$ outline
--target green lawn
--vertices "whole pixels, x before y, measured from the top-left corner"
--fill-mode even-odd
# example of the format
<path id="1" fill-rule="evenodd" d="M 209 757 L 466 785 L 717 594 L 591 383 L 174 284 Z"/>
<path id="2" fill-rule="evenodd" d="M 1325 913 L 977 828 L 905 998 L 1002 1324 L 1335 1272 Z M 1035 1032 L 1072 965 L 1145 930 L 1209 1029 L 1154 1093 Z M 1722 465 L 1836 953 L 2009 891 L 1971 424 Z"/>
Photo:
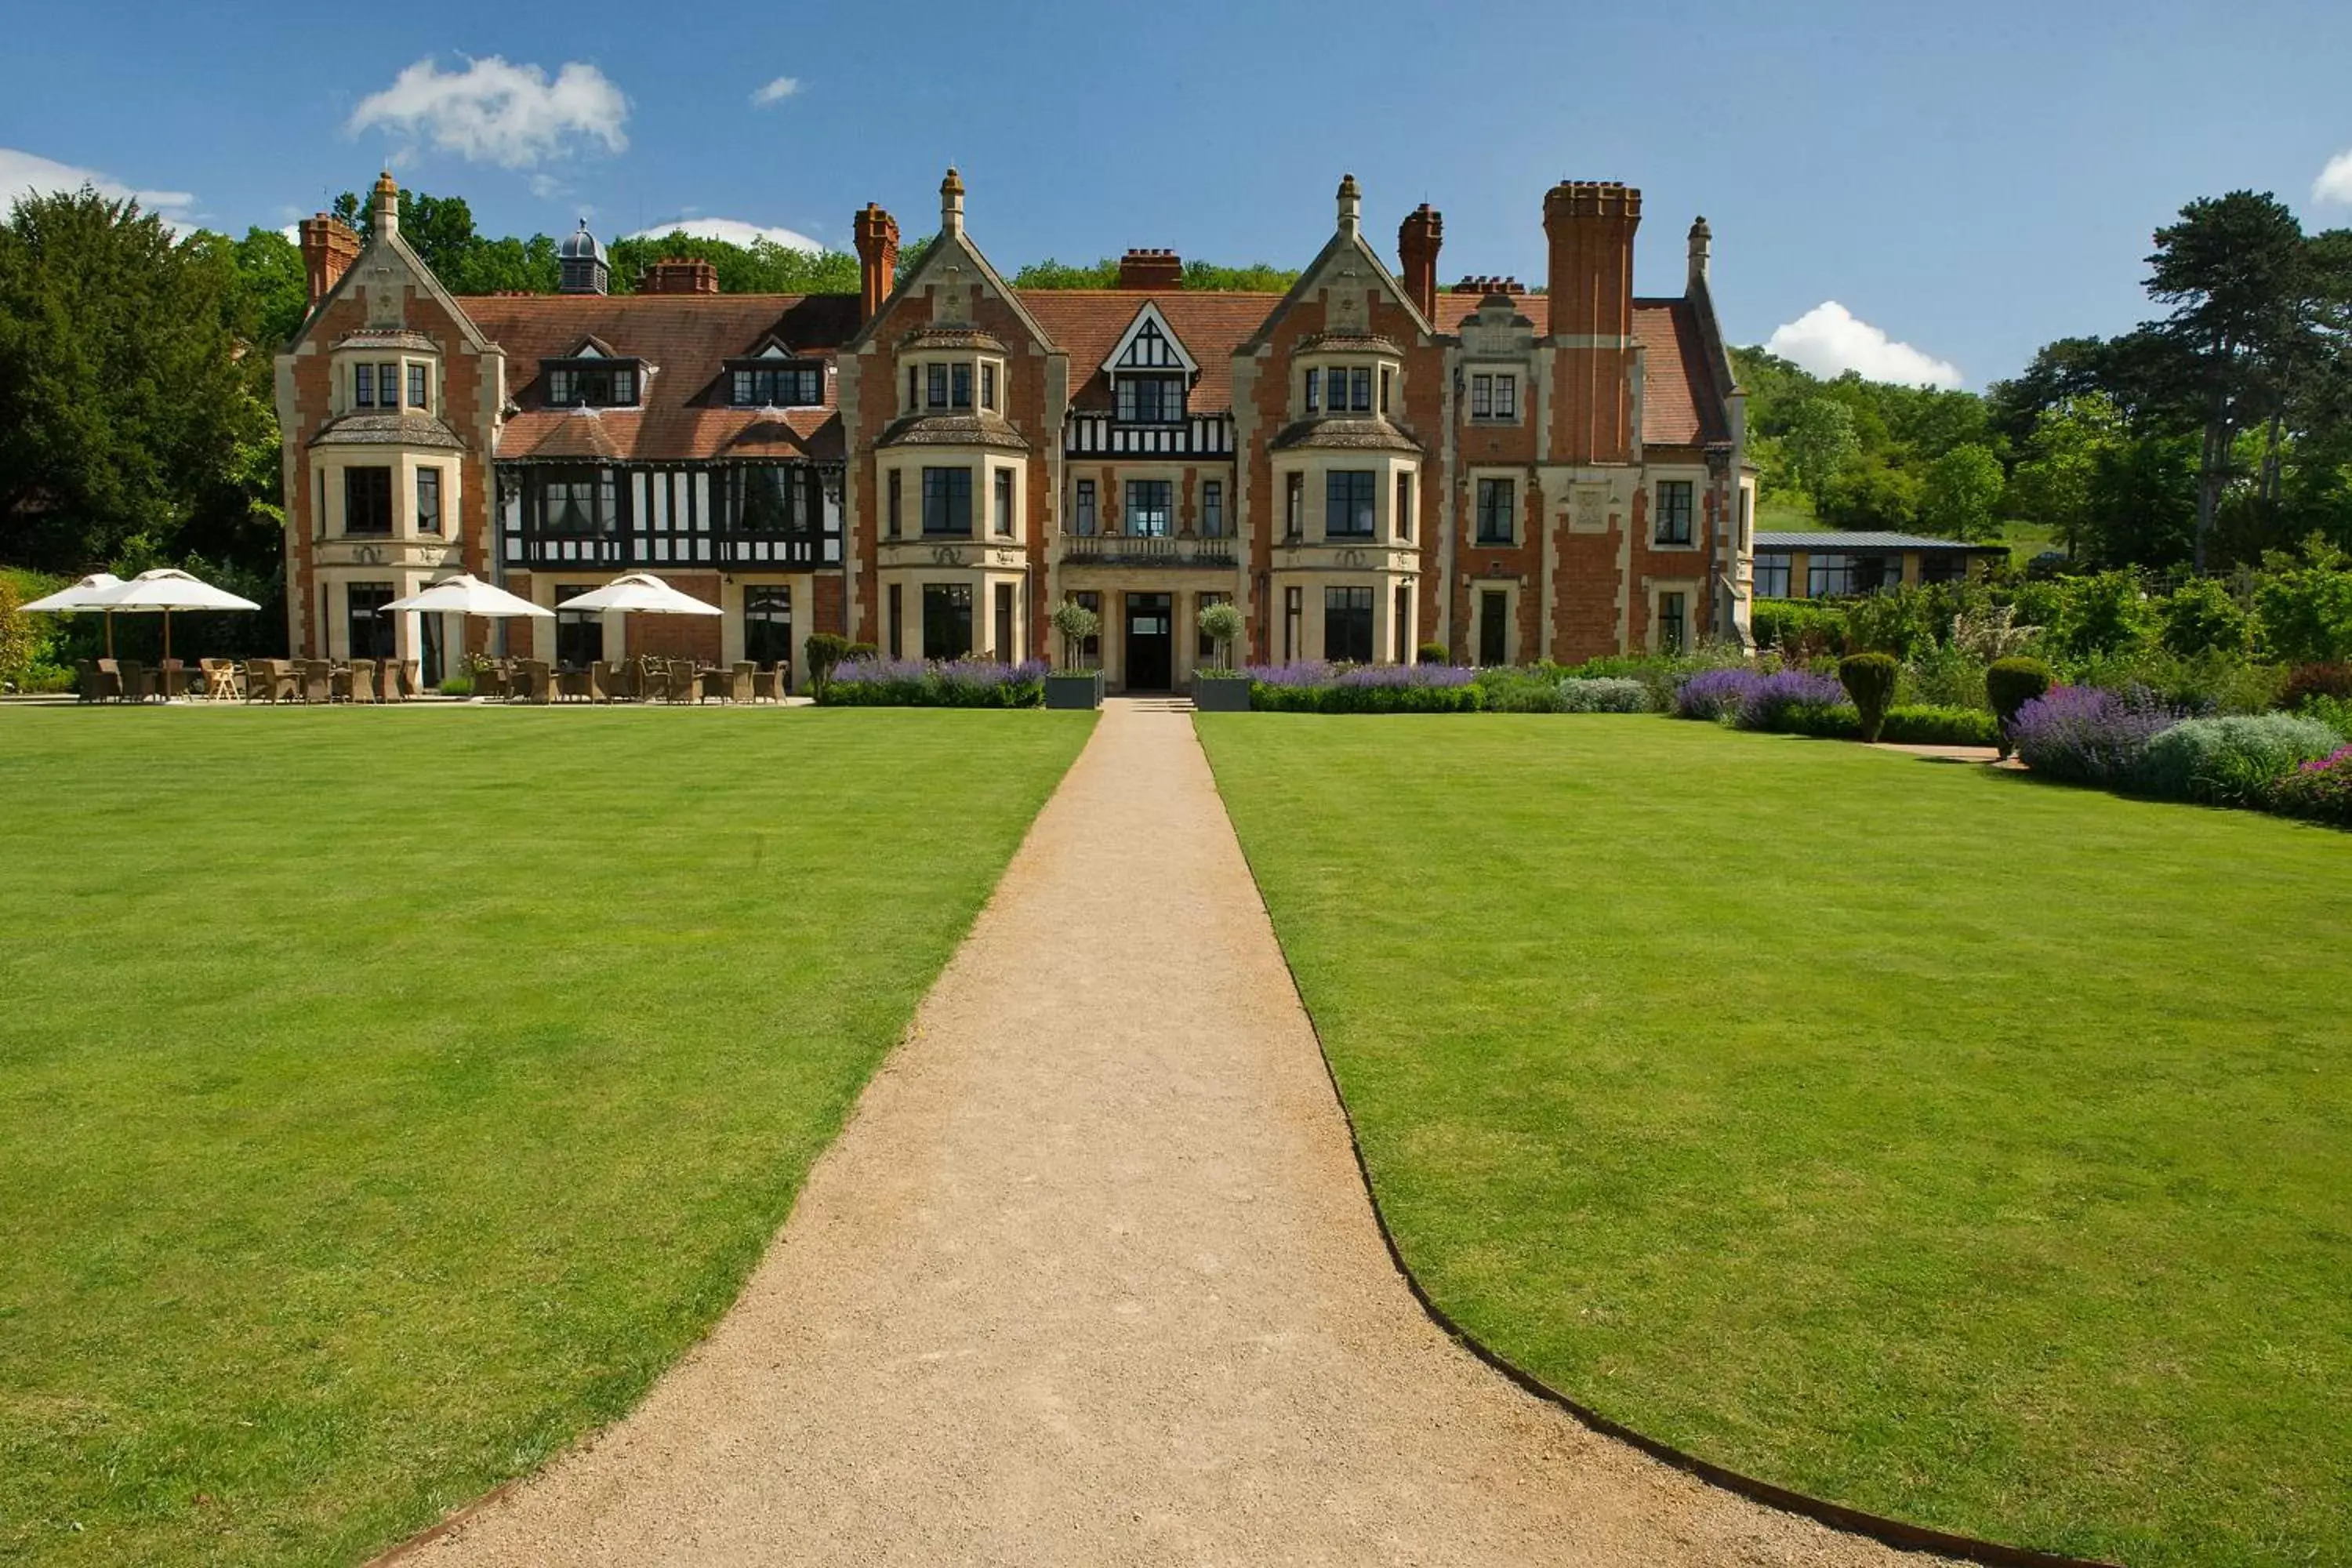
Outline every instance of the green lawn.
<path id="1" fill-rule="evenodd" d="M 1197 724 L 1359 1126 L 1378 1192 L 1416 1273 L 1465 1326 L 1558 1387 L 1656 1437 L 1792 1488 L 1939 1527 L 2137 1564 L 2352 1563 L 2352 837 L 2260 816 L 2126 801 L 1969 766 L 1645 717 L 1322 718 L 1210 714 Z"/>
<path id="2" fill-rule="evenodd" d="M 75 1563 L 338 1563 L 360 1558 L 623 1412 L 731 1300 L 867 1075 L 896 1037 L 1090 728 L 1081 715 L 840 710 L 0 710 L 0 790 L 8 825 L 0 900 L 0 1560 Z"/>

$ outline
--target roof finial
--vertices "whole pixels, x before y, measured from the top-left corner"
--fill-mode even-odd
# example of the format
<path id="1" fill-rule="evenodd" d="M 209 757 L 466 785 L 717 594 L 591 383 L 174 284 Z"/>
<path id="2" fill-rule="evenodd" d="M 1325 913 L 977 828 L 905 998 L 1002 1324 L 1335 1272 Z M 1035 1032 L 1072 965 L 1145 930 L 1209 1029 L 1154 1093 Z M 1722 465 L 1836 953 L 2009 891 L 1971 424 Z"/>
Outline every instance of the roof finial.
<path id="1" fill-rule="evenodd" d="M 1339 184 L 1337 196 L 1339 230 L 1344 236 L 1354 238 L 1359 234 L 1360 213 L 1360 191 L 1353 174 L 1345 174 Z"/>

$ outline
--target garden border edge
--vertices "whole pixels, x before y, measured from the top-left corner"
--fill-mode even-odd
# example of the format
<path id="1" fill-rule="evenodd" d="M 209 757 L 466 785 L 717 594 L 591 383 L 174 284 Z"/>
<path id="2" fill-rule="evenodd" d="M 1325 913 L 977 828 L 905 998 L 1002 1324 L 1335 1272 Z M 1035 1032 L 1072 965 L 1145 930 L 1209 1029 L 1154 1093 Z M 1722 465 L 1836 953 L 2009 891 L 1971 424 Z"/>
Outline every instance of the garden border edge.
<path id="1" fill-rule="evenodd" d="M 2122 1568 L 2121 1564 L 2000 1543 L 1918 1525 L 1795 1491 L 1718 1464 L 1645 1435 L 1603 1415 L 1516 1364 L 1460 1324 L 1430 1294 L 1404 1258 L 1373 1183 L 1354 1118 L 1318 1023 L 1305 1001 L 1286 948 L 1275 923 L 1247 850 L 1235 829 L 1236 841 L 1300 1009 L 1307 1021 L 1348 1136 L 1350 1152 L 1377 1228 L 1393 1268 L 1425 1316 L 1454 1342 L 1524 1392 L 1563 1411 L 1590 1430 L 1622 1443 L 1713 1486 L 1758 1503 L 1904 1551 L 1938 1553 L 1993 1568 Z"/>

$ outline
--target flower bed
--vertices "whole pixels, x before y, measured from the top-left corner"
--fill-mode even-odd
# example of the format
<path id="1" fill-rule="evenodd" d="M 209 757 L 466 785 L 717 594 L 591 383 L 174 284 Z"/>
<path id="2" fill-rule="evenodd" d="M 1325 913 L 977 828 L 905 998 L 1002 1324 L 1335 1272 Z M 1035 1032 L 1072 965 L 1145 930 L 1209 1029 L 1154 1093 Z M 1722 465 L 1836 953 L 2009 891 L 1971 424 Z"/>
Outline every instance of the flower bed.
<path id="1" fill-rule="evenodd" d="M 2165 798 L 2228 805 L 2258 806 L 2265 804 L 2274 786 L 2302 765 L 2328 757 L 2343 745 L 2344 738 L 2318 721 L 2282 714 L 2186 720 L 2163 731 L 2152 739 L 2135 783 L 2141 791 Z"/>
<path id="2" fill-rule="evenodd" d="M 2181 717 L 2144 691 L 2125 695 L 2090 687 L 2061 686 L 2022 706 L 2011 729 L 2016 753 L 2032 771 L 2065 781 L 2126 789 L 2137 778 L 2150 742 Z"/>
<path id="3" fill-rule="evenodd" d="M 1330 713 L 1460 712 L 1478 710 L 1483 705 L 1481 689 L 1474 683 L 1475 671 L 1465 668 L 1442 665 L 1380 665 L 1339 666 L 1312 659 L 1283 665 L 1252 665 L 1243 671 L 1251 681 L 1251 708 L 1259 711 Z"/>
<path id="4" fill-rule="evenodd" d="M 818 701 L 824 705 L 982 708 L 1032 708 L 1043 705 L 1045 665 L 1034 659 L 1016 665 L 975 658 L 937 661 L 858 658 L 839 664 L 819 691 Z"/>
<path id="5" fill-rule="evenodd" d="M 2345 745 L 2324 757 L 2305 762 L 2271 784 L 2264 802 L 2273 811 L 2352 828 L 2352 745 Z"/>

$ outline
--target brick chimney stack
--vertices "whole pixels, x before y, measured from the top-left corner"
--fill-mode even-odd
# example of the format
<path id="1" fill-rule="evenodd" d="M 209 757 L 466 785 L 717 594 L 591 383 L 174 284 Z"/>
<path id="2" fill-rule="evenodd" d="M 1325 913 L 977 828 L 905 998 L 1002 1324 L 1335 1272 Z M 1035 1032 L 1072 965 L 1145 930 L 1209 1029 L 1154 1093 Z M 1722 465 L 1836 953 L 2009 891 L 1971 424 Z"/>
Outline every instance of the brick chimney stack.
<path id="1" fill-rule="evenodd" d="M 1636 443 L 1633 423 L 1635 351 L 1632 295 L 1634 234 L 1640 222 L 1640 191 L 1616 182 L 1564 182 L 1547 193 L 1543 216 L 1549 243 L 1549 330 L 1559 347 L 1554 358 L 1553 454 L 1560 460 L 1574 463 L 1618 463 L 1631 461 Z"/>
<path id="2" fill-rule="evenodd" d="M 871 202 L 854 216 L 855 247 L 860 261 L 860 322 L 873 319 L 888 295 L 894 280 L 899 245 L 899 231 L 894 216 Z"/>
<path id="3" fill-rule="evenodd" d="M 1424 202 L 1404 218 L 1399 233 L 1399 255 L 1406 290 L 1424 317 L 1434 321 L 1436 311 L 1438 255 L 1442 245 L 1443 226 L 1442 216 Z"/>
<path id="4" fill-rule="evenodd" d="M 310 305 L 315 307 L 333 288 L 359 255 L 362 241 L 354 231 L 326 213 L 320 213 L 299 223 L 299 247 L 305 268 Z"/>
<path id="5" fill-rule="evenodd" d="M 646 294 L 719 294 L 720 289 L 715 265 L 707 259 L 688 258 L 669 258 L 649 264 L 645 269 L 639 283 L 639 292 Z"/>
<path id="6" fill-rule="evenodd" d="M 1696 294 L 1705 290 L 1709 279 L 1711 244 L 1711 229 L 1702 215 L 1696 219 L 1688 234 L 1688 260 L 1687 287 L 1690 293 Z"/>
<path id="7" fill-rule="evenodd" d="M 1129 248 L 1120 259 L 1117 287 L 1123 290 L 1178 291 L 1182 286 L 1182 264 L 1181 257 L 1171 249 Z"/>

